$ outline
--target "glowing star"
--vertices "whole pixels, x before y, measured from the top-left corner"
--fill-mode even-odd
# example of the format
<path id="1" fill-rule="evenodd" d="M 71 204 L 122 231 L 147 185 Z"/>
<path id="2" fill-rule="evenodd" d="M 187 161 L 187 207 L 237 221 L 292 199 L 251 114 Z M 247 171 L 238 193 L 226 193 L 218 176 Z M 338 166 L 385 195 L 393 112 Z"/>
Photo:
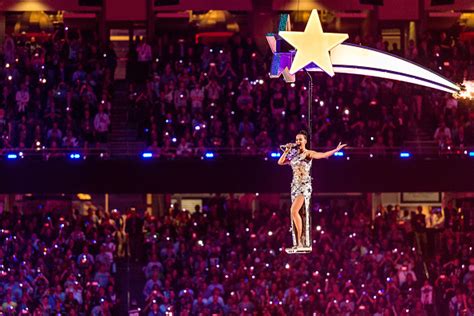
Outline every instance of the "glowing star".
<path id="1" fill-rule="evenodd" d="M 385 52 L 362 46 L 341 43 L 347 38 L 347 34 L 323 33 L 317 11 L 313 9 L 304 32 L 289 32 L 289 15 L 281 15 L 279 34 L 267 34 L 267 40 L 274 55 L 270 72 L 270 78 L 278 78 L 282 73 L 286 82 L 295 82 L 294 74 L 299 70 L 304 69 L 308 71 L 323 71 L 332 76 L 336 73 L 343 73 L 369 76 L 401 81 L 420 85 L 455 94 L 459 93 L 461 89 L 457 84 L 431 70 L 399 57 Z M 292 45 L 297 51 L 282 51 L 280 42 L 284 40 Z M 466 91 L 462 96 L 471 95 L 466 83 Z"/>
<path id="2" fill-rule="evenodd" d="M 279 35 L 296 49 L 296 54 L 290 69 L 290 74 L 294 74 L 311 63 L 315 64 L 329 75 L 334 77 L 334 72 L 330 56 L 329 51 L 340 44 L 348 38 L 348 34 L 334 33 L 324 33 L 322 29 L 317 10 L 313 10 L 307 24 L 304 32 L 279 31 Z"/>

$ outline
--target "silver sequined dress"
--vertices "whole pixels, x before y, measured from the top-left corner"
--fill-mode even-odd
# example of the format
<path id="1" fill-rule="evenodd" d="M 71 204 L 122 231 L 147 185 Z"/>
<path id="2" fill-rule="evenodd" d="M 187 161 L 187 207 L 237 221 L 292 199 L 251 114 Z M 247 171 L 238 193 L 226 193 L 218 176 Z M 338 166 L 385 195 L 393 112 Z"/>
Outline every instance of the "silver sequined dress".
<path id="1" fill-rule="evenodd" d="M 306 201 L 311 197 L 312 189 L 311 181 L 312 179 L 310 174 L 312 161 L 311 159 L 305 159 L 305 153 L 295 153 L 290 159 L 290 164 L 292 168 L 293 174 L 293 179 L 291 185 L 291 197 L 292 203 L 298 195 L 303 195 Z"/>

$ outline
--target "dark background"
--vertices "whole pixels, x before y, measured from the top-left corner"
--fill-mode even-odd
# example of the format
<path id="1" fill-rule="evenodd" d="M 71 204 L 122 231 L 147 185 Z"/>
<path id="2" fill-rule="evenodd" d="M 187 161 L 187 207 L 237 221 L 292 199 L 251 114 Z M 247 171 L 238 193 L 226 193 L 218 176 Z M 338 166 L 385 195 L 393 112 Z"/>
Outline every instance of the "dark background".
<path id="1" fill-rule="evenodd" d="M 36 161 L 20 160 L 0 162 L 0 193 L 74 193 L 78 192 L 97 193 L 157 193 L 244 192 L 289 192 L 291 179 L 291 167 L 277 165 L 276 160 L 234 158 L 230 159 L 170 161 L 117 160 L 103 161 L 82 160 L 78 161 L 59 160 L 55 161 Z M 474 159 L 434 160 L 348 160 L 342 159 L 318 160 L 313 162 L 313 191 L 318 192 L 379 192 L 474 191 Z"/>

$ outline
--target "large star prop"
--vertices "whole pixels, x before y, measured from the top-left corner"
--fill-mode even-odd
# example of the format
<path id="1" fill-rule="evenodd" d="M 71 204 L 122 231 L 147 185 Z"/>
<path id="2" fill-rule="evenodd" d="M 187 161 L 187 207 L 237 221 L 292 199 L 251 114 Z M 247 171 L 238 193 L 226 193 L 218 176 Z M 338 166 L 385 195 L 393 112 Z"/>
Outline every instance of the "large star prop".
<path id="1" fill-rule="evenodd" d="M 317 10 L 313 10 L 305 28 L 304 32 L 279 31 L 279 36 L 294 47 L 296 50 L 296 54 L 290 69 L 290 73 L 293 74 L 302 69 L 311 63 L 315 64 L 330 76 L 334 76 L 334 72 L 329 52 L 335 47 L 340 44 L 348 38 L 348 34 L 338 33 L 324 33 L 318 15 Z"/>
<path id="2" fill-rule="evenodd" d="M 323 33 L 317 11 L 313 9 L 304 32 L 290 32 L 289 17 L 286 13 L 281 16 L 278 34 L 273 33 L 267 34 L 267 40 L 273 54 L 272 64 L 270 70 L 270 78 L 279 78 L 282 74 L 286 82 L 295 82 L 295 73 L 302 69 L 309 71 L 325 72 L 332 77 L 336 73 L 353 74 L 376 77 L 406 82 L 420 85 L 451 93 L 458 93 L 461 89 L 459 85 L 431 70 L 410 61 L 385 52 L 358 45 L 341 43 L 347 38 L 347 34 Z M 281 41 L 286 41 L 297 50 L 282 50 Z"/>

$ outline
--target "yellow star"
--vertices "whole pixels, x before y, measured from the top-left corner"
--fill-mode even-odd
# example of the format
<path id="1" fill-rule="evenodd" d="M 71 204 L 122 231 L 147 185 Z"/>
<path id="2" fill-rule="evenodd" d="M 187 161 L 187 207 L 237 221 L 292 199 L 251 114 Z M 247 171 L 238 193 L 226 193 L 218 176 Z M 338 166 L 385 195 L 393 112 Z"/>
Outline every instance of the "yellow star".
<path id="1" fill-rule="evenodd" d="M 305 32 L 298 32 L 280 31 L 279 35 L 296 49 L 296 53 L 289 73 L 294 74 L 312 62 L 313 62 L 330 76 L 334 76 L 334 72 L 332 67 L 332 63 L 330 58 L 329 51 L 347 39 L 349 35 L 341 33 L 324 33 L 318 15 L 317 10 L 312 10 L 310 17 L 305 28 Z"/>

